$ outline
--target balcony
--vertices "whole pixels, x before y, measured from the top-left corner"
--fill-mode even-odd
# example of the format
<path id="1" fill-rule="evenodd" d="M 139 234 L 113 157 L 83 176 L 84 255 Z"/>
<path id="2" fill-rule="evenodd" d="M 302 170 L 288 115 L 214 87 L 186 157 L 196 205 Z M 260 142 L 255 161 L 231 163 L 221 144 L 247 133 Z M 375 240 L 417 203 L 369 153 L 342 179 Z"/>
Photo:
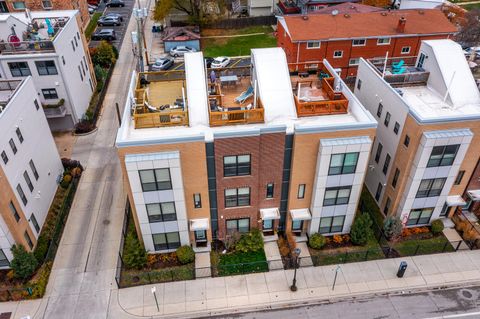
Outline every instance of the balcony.
<path id="1" fill-rule="evenodd" d="M 66 107 L 63 105 L 59 105 L 61 106 L 54 107 L 44 108 L 44 112 L 46 117 L 49 118 L 56 118 L 65 117 L 66 113 Z"/>
<path id="2" fill-rule="evenodd" d="M 348 113 L 348 105 L 349 101 L 339 89 L 334 90 L 334 78 L 326 68 L 321 63 L 318 67 L 315 63 L 314 68 L 308 68 L 304 65 L 299 66 L 301 71 L 291 71 L 291 79 L 297 113 L 298 117 L 312 116 L 329 115 L 344 114 Z M 295 69 L 298 69 L 298 65 L 296 65 Z"/>
<path id="3" fill-rule="evenodd" d="M 368 63 L 384 78 L 384 80 L 393 86 L 399 87 L 409 85 L 425 85 L 428 80 L 430 73 L 422 68 L 416 66 L 416 61 L 417 57 L 413 56 L 414 57 L 390 58 L 387 59 L 383 58 L 368 59 Z"/>
<path id="4" fill-rule="evenodd" d="M 256 84 L 251 82 L 250 76 L 248 75 L 249 69 L 236 70 L 234 74 L 230 74 L 220 73 L 219 77 L 213 84 L 210 79 L 209 88 L 209 118 L 210 126 L 217 126 L 260 123 L 264 123 L 264 109 L 260 100 L 254 88 Z"/>
<path id="5" fill-rule="evenodd" d="M 292 1 L 286 0 L 284 1 L 279 1 L 277 5 L 283 14 L 297 14 L 301 13 L 301 8 L 298 6 L 297 5 L 295 1 Z"/>
<path id="6" fill-rule="evenodd" d="M 48 41 L 33 41 L 11 42 L 0 42 L 0 54 L 5 55 L 25 54 L 40 53 L 51 53 L 56 52 L 52 41 L 46 40 Z"/>
<path id="7" fill-rule="evenodd" d="M 185 84 L 183 80 L 177 80 L 173 81 L 167 80 L 160 80 L 149 82 L 148 79 L 149 73 L 141 73 L 138 80 L 135 92 L 135 99 L 133 107 L 133 116 L 135 129 L 178 126 L 188 126 L 188 118 L 187 103 L 185 93 Z"/>
<path id="8" fill-rule="evenodd" d="M 0 114 L 3 110 L 5 106 L 6 107 L 14 93 L 17 87 L 21 84 L 22 80 L 2 80 L 4 81 L 0 81 Z"/>

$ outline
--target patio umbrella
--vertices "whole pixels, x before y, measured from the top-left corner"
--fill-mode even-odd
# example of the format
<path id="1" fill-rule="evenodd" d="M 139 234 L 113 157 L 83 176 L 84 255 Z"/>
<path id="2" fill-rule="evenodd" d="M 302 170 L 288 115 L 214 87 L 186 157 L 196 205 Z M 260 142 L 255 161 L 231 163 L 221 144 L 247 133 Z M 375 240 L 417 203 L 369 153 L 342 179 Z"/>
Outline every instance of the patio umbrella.
<path id="1" fill-rule="evenodd" d="M 54 34 L 54 30 L 52 25 L 50 19 L 46 18 L 48 19 L 45 19 L 45 22 L 47 26 L 47 31 L 49 35 L 53 35 Z"/>
<path id="2" fill-rule="evenodd" d="M 478 64 L 472 61 L 468 61 L 469 66 L 470 68 L 474 68 L 478 66 Z"/>

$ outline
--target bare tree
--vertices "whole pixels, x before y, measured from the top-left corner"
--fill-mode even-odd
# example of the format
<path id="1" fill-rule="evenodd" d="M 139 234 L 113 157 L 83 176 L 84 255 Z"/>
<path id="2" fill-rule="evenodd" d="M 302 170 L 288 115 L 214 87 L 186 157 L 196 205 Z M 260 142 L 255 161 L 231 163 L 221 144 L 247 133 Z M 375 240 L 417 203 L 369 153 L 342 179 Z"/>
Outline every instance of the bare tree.
<path id="1" fill-rule="evenodd" d="M 480 43 L 480 19 L 479 21 L 480 13 L 480 9 L 475 9 L 470 11 L 465 14 L 465 22 L 462 26 L 460 32 L 456 35 L 456 40 L 466 46 L 478 46 Z"/>

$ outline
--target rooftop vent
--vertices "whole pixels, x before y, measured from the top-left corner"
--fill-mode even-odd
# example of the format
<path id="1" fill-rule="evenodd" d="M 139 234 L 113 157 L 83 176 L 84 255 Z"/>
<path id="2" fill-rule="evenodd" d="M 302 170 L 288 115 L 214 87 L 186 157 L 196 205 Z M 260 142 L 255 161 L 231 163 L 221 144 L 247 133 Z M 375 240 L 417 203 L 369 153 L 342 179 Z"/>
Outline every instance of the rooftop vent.
<path id="1" fill-rule="evenodd" d="M 346 18 L 350 18 L 351 16 L 348 14 L 344 14 L 345 19 Z"/>
<path id="2" fill-rule="evenodd" d="M 399 20 L 398 22 L 396 31 L 399 33 L 404 33 L 405 31 L 406 21 L 405 17 L 402 16 Z"/>
<path id="3" fill-rule="evenodd" d="M 331 14 L 334 16 L 338 15 L 339 11 L 335 9 L 336 10 L 332 10 Z"/>
<path id="4" fill-rule="evenodd" d="M 424 15 L 425 12 L 423 10 L 419 10 L 418 13 L 422 15 Z"/>
<path id="5" fill-rule="evenodd" d="M 302 16 L 303 21 L 304 20 L 308 20 L 308 16 L 307 15 L 303 15 L 305 16 Z"/>
<path id="6" fill-rule="evenodd" d="M 387 16 L 387 12 L 381 12 L 382 17 L 383 16 Z"/>

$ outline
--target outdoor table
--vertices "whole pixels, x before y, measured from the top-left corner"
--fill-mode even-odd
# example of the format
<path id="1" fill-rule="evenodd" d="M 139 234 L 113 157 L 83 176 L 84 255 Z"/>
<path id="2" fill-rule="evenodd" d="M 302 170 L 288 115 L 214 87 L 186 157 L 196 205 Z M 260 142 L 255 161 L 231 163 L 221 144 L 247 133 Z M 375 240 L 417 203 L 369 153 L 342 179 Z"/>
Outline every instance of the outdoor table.
<path id="1" fill-rule="evenodd" d="M 233 84 L 237 82 L 238 80 L 238 76 L 236 75 L 229 75 L 227 76 L 220 76 L 220 82 L 223 84 L 229 84 L 233 83 Z"/>

